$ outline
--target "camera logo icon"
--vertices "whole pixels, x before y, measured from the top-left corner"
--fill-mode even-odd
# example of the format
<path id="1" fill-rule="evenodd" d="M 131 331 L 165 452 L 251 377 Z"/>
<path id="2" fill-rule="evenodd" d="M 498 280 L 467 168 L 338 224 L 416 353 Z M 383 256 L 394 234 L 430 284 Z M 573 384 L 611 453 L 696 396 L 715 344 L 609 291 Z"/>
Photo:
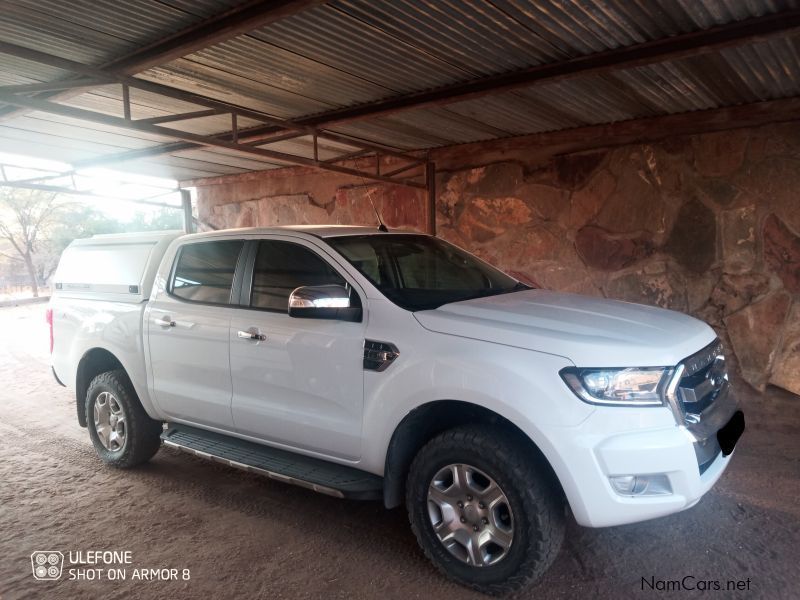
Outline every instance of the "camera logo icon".
<path id="1" fill-rule="evenodd" d="M 31 556 L 32 570 L 34 578 L 38 580 L 57 580 L 61 577 L 64 557 L 60 551 L 34 551 Z"/>

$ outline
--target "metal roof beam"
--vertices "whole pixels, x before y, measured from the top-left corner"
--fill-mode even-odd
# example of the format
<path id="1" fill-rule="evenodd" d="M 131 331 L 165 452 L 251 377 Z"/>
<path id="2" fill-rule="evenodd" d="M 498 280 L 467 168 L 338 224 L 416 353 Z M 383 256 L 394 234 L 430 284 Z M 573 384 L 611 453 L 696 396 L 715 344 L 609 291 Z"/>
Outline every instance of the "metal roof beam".
<path id="1" fill-rule="evenodd" d="M 777 35 L 786 35 L 800 30 L 800 9 L 746 20 L 701 31 L 682 34 L 651 42 L 624 47 L 556 63 L 550 63 L 481 79 L 318 114 L 294 120 L 294 124 L 321 129 L 333 125 L 391 114 L 406 110 L 443 105 L 520 88 L 546 84 L 582 76 L 595 75 L 715 52 L 727 47 L 755 42 Z M 242 141 L 257 139 L 280 132 L 281 128 L 269 125 L 261 125 L 239 132 L 238 139 Z M 147 150 L 147 156 L 155 156 L 192 148 L 191 144 L 182 143 L 165 145 Z M 97 159 L 105 164 L 128 160 L 128 152 Z"/>
<path id="2" fill-rule="evenodd" d="M 123 57 L 107 63 L 103 67 L 123 74 L 134 74 L 171 61 L 194 52 L 269 24 L 320 4 L 327 0 L 251 0 L 172 35 Z"/>
<path id="3" fill-rule="evenodd" d="M 431 158 L 436 160 L 437 168 L 445 171 L 465 169 L 499 161 L 509 161 L 523 156 L 526 160 L 544 164 L 553 157 L 598 149 L 607 149 L 627 145 L 654 142 L 668 138 L 745 128 L 760 127 L 769 124 L 800 121 L 800 97 L 794 97 L 732 106 L 635 119 L 525 135 L 494 140 L 456 145 L 431 150 Z"/>
<path id="4" fill-rule="evenodd" d="M 322 162 L 330 163 L 341 162 L 358 158 L 364 156 L 370 152 L 363 150 L 357 151 L 341 155 L 334 157 Z M 411 165 L 407 168 L 409 168 L 416 165 Z"/>
<path id="5" fill-rule="evenodd" d="M 582 76 L 596 75 L 715 52 L 728 47 L 761 41 L 773 36 L 791 34 L 800 31 L 800 10 L 792 10 L 750 19 L 699 31 L 597 53 L 564 61 L 539 65 L 516 71 L 415 93 L 392 97 L 382 100 L 328 112 L 295 121 L 300 124 L 321 127 L 396 113 L 401 111 L 449 104 L 516 89 L 551 83 Z M 269 133 L 269 128 L 263 128 L 259 133 Z"/>
<path id="6" fill-rule="evenodd" d="M 215 109 L 208 109 L 206 110 L 196 111 L 170 115 L 166 115 L 148 118 L 136 119 L 136 122 L 142 123 L 155 124 L 193 119 L 217 115 L 224 114 L 222 111 Z"/>
<path id="7" fill-rule="evenodd" d="M 95 78 L 84 77 L 74 79 L 49 82 L 0 86 L 0 92 L 17 93 L 32 93 L 48 91 L 69 90 L 79 88 L 94 87 L 108 83 L 110 80 Z"/>
<path id="8" fill-rule="evenodd" d="M 101 67 L 119 74 L 131 75 L 168 62 L 215 44 L 248 32 L 278 20 L 292 15 L 324 2 L 326 0 L 252 0 L 218 14 L 131 53 L 105 63 Z M 45 93 L 41 98 L 56 100 L 71 97 L 72 92 L 60 93 Z M 7 119 L 19 115 L 24 109 L 0 111 L 0 119 Z"/>
<path id="9" fill-rule="evenodd" d="M 189 142 L 202 146 L 217 147 L 257 156 L 292 165 L 308 166 L 358 177 L 424 189 L 426 185 L 409 179 L 396 179 L 338 165 L 327 163 L 317 159 L 312 159 L 258 147 L 248 144 L 223 140 L 218 138 L 185 132 L 161 126 L 138 122 L 76 107 L 68 106 L 34 98 L 7 94 L 0 94 L 0 102 L 19 107 L 110 126 L 122 129 L 147 133 Z"/>
<path id="10" fill-rule="evenodd" d="M 0 41 L 0 52 L 9 55 L 69 71 L 89 77 L 106 78 L 122 84 L 125 93 L 125 86 L 142 90 L 217 110 L 221 113 L 230 113 L 260 121 L 270 124 L 270 133 L 295 132 L 299 135 L 309 135 L 352 146 L 367 149 L 403 160 L 420 163 L 425 161 L 380 145 L 353 139 L 347 136 L 327 131 L 321 131 L 313 127 L 278 118 L 263 112 L 217 100 L 161 84 L 108 71 L 95 67 L 14 44 Z M 254 136 L 249 135 L 253 128 L 240 131 L 236 141 L 254 140 Z M 225 141 L 232 138 L 230 134 L 213 138 Z M 129 98 L 123 98 L 124 109 L 129 111 Z M 12 101 L 0 100 L 4 103 L 19 106 Z M 80 166 L 97 166 L 97 164 L 85 163 Z M 15 98 L 9 94 L 4 94 L 3 98 Z M 265 137 L 262 133 L 257 139 Z"/>
<path id="11" fill-rule="evenodd" d="M 178 152 L 200 148 L 197 144 L 186 142 L 174 142 L 155 147 L 126 151 L 119 153 L 76 162 L 73 166 L 79 168 L 102 166 Z M 256 128 L 262 129 L 258 127 L 239 130 L 238 142 L 254 146 L 267 145 L 300 137 L 307 134 L 303 133 L 293 132 L 277 136 L 273 132 L 271 136 L 257 135 L 250 135 L 249 132 Z M 357 150 L 351 154 L 357 157 L 375 152 L 377 151 L 371 148 Z M 322 162 L 336 162 L 347 159 L 349 154 L 342 157 L 336 157 Z M 231 134 L 224 134 L 214 137 L 224 140 L 232 140 Z M 361 144 L 359 140 L 347 141 L 347 143 L 357 147 Z M 421 164 L 421 159 L 410 164 L 408 168 Z M 154 123 L 154 119 L 142 119 L 136 121 Z M 381 152 L 387 153 L 382 147 Z M 408 156 L 409 161 L 414 157 Z"/>
<path id="12" fill-rule="evenodd" d="M 22 181 L 4 181 L 0 180 L 0 187 L 35 190 L 50 192 L 58 194 L 62 194 L 84 196 L 122 201 L 174 209 L 181 209 L 181 206 L 172 204 L 141 199 L 105 195 L 96 193 L 89 190 L 84 190 L 76 189 L 64 186 L 58 186 L 43 184 L 30 183 Z"/>
<path id="13" fill-rule="evenodd" d="M 298 138 L 307 134 L 296 131 L 291 132 L 262 139 L 258 139 L 247 142 L 251 145 L 267 145 Z M 242 130 L 239 130 L 238 139 L 242 140 Z"/>

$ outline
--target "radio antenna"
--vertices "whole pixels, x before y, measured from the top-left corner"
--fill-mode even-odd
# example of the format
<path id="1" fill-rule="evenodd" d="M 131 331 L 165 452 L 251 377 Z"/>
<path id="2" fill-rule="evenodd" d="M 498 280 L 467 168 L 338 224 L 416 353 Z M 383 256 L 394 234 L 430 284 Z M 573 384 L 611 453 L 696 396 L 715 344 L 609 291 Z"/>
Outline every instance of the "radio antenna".
<path id="1" fill-rule="evenodd" d="M 388 228 L 384 223 L 381 216 L 374 203 L 371 194 L 370 188 L 367 186 L 366 181 L 362 175 L 360 175 L 362 183 L 366 189 L 368 199 L 375 214 L 379 225 L 378 230 L 382 232 L 388 232 Z M 376 160 L 380 160 L 379 155 Z M 357 166 L 357 158 L 356 161 Z"/>
<path id="2" fill-rule="evenodd" d="M 368 187 L 367 192 L 368 198 L 377 218 L 379 225 L 378 229 L 382 232 L 388 232 L 388 228 L 386 226 L 383 222 L 381 216 L 374 203 L 371 196 L 370 192 Z"/>

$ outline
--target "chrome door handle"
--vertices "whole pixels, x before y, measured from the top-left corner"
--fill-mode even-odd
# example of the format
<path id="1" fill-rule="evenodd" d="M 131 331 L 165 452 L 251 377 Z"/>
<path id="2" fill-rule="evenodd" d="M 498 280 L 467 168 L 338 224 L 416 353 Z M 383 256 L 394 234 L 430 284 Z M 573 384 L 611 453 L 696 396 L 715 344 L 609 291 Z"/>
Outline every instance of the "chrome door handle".
<path id="1" fill-rule="evenodd" d="M 252 330 L 245 331 L 239 330 L 237 335 L 241 339 L 246 339 L 256 341 L 265 341 L 267 336 L 256 331 Z"/>
<path id="2" fill-rule="evenodd" d="M 171 320 L 167 315 L 159 319 L 155 317 L 152 322 L 163 327 L 175 327 L 177 323 L 173 320 Z"/>

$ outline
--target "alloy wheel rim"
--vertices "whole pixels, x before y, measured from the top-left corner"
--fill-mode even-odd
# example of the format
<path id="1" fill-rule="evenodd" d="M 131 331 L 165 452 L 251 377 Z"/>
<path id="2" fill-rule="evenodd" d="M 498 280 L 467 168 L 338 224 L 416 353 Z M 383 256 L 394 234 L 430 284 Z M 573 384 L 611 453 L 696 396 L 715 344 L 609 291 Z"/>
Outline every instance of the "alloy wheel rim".
<path id="1" fill-rule="evenodd" d="M 127 433 L 126 415 L 120 403 L 112 393 L 102 391 L 97 397 L 94 404 L 94 425 L 98 438 L 105 449 L 114 452 L 121 450 L 125 444 Z"/>
<path id="2" fill-rule="evenodd" d="M 496 564 L 508 555 L 514 538 L 514 520 L 508 498 L 498 484 L 484 472 L 468 464 L 450 464 L 440 469 L 429 484 L 427 503 L 428 516 L 435 535 L 448 551 L 462 562 L 474 567 L 484 567 Z"/>

